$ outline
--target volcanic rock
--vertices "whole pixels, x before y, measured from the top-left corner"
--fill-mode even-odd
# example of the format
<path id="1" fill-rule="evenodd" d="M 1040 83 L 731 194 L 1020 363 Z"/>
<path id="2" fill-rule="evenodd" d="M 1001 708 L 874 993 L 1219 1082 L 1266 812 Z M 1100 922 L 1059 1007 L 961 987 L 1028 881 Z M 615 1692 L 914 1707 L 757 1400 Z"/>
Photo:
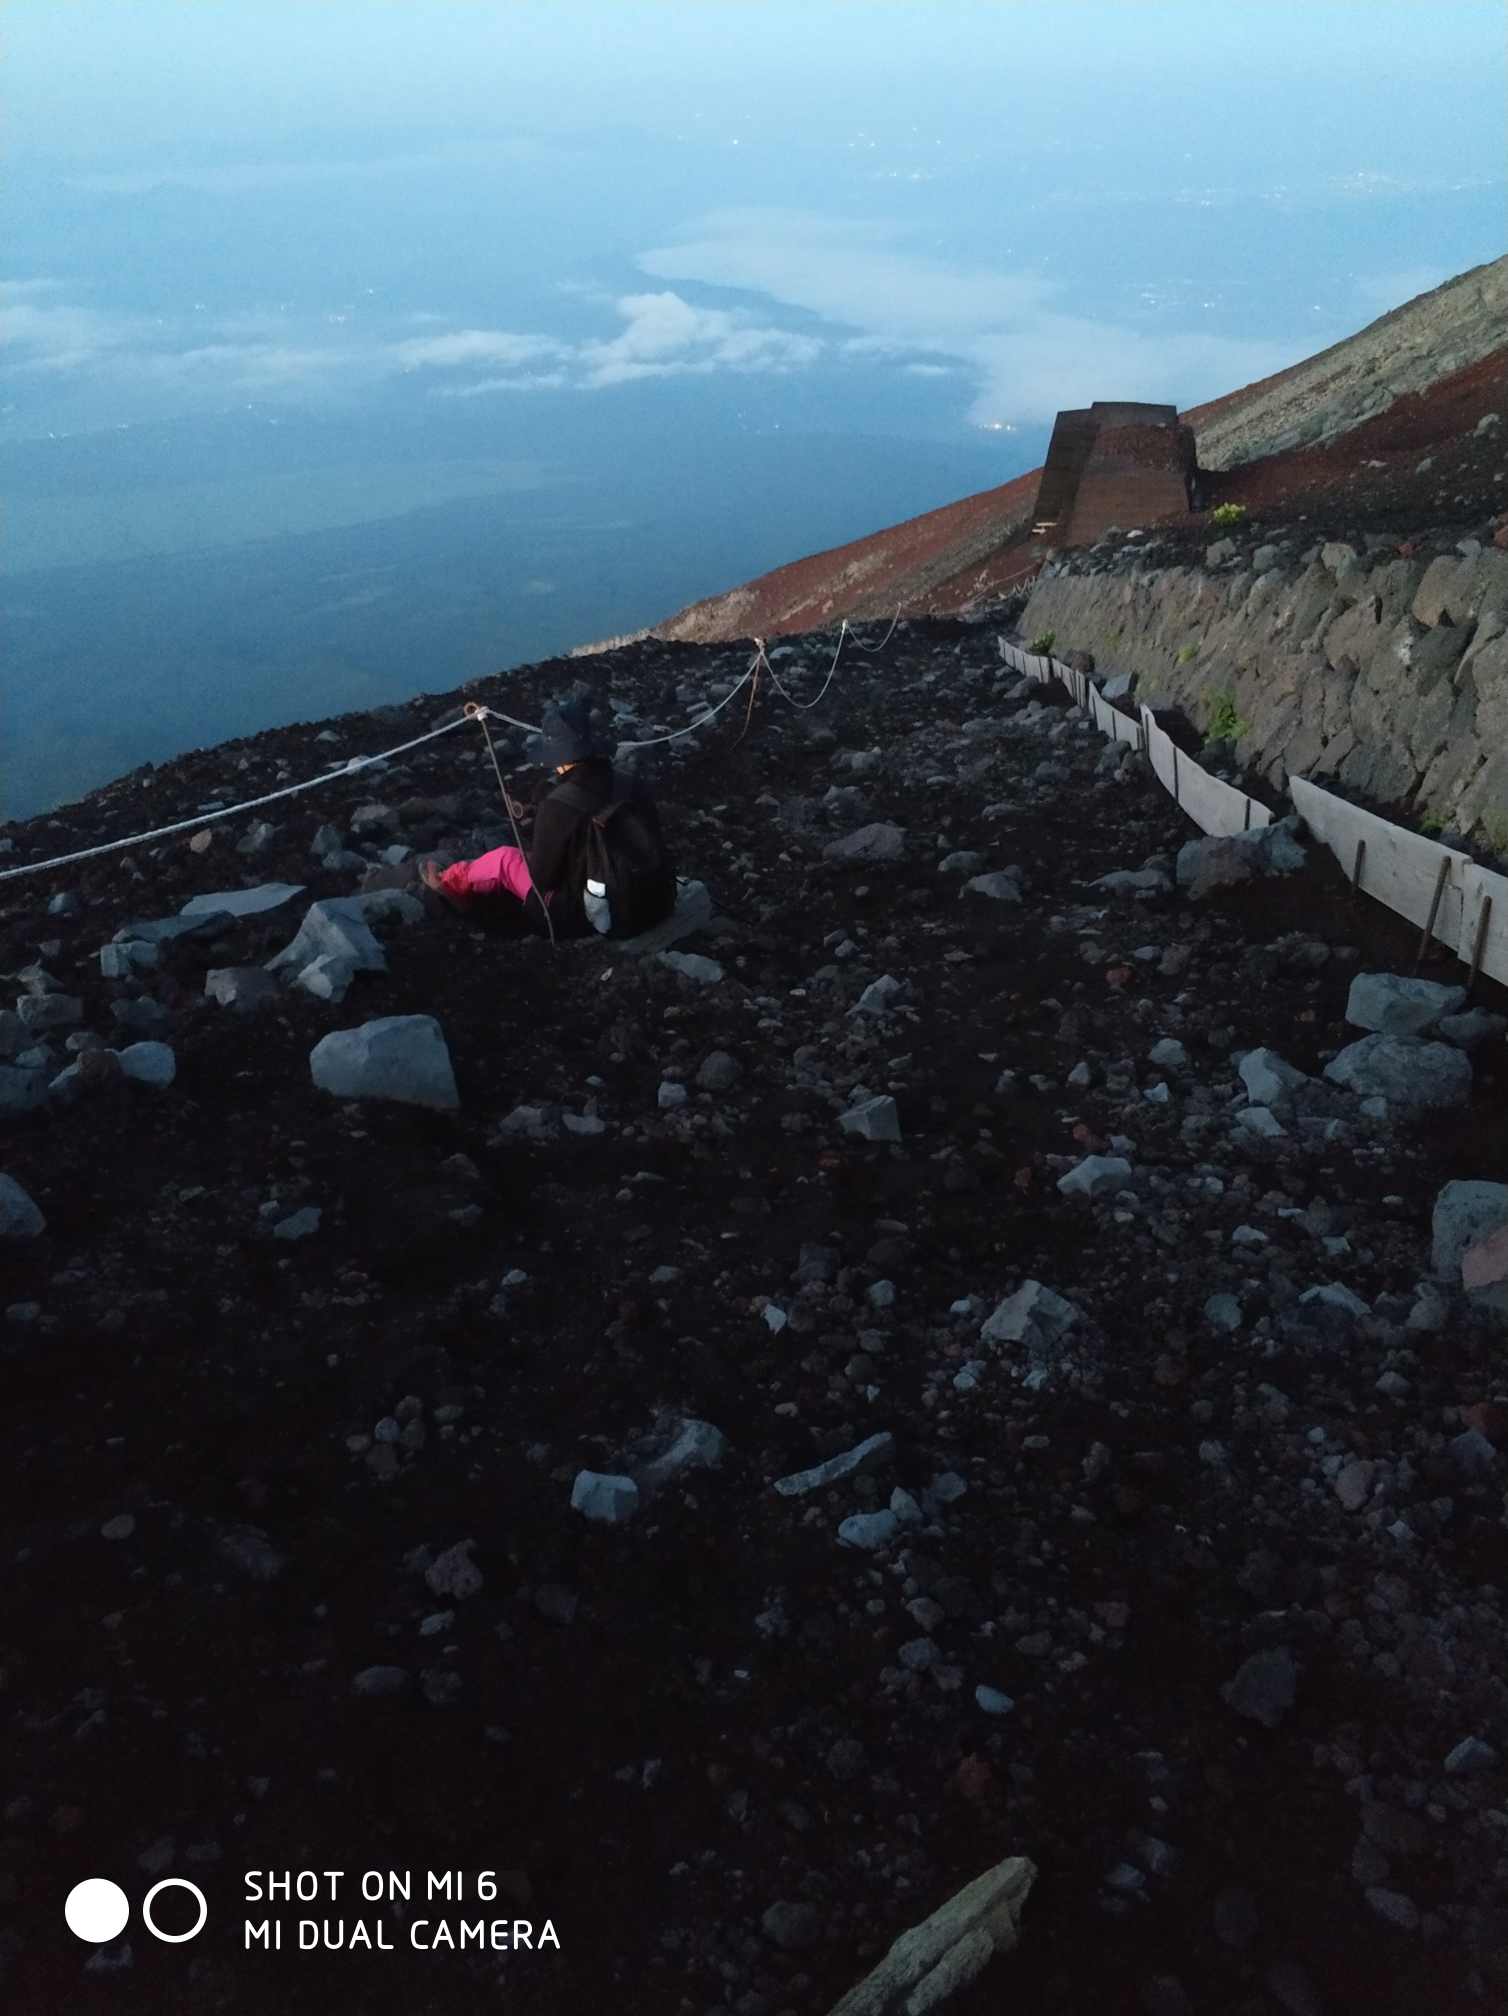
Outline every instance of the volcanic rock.
<path id="1" fill-rule="evenodd" d="M 439 1023 L 427 1015 L 379 1018 L 356 1029 L 331 1032 L 316 1045 L 310 1055 L 311 1074 L 317 1087 L 343 1099 L 370 1098 L 424 1106 L 441 1111 L 457 1111 L 460 1103 L 449 1053 Z"/>

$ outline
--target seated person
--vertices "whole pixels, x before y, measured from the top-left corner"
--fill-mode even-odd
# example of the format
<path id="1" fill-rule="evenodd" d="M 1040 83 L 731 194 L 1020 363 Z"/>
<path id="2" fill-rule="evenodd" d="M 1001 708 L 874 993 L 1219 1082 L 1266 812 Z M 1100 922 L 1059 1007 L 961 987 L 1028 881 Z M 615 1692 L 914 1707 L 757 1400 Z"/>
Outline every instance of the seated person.
<path id="1" fill-rule="evenodd" d="M 593 731 L 588 704 L 575 699 L 547 706 L 541 723 L 542 761 L 554 768 L 558 780 L 536 809 L 527 852 L 510 844 L 442 870 L 432 858 L 418 864 L 422 881 L 457 908 L 503 926 L 573 937 L 608 927 L 589 918 L 587 889 L 591 831 L 596 815 L 627 809 L 640 852 L 648 857 L 649 873 L 643 887 L 632 891 L 624 881 L 612 924 L 622 936 L 660 920 L 675 904 L 675 883 L 654 802 L 639 780 L 613 770 L 613 748 Z"/>

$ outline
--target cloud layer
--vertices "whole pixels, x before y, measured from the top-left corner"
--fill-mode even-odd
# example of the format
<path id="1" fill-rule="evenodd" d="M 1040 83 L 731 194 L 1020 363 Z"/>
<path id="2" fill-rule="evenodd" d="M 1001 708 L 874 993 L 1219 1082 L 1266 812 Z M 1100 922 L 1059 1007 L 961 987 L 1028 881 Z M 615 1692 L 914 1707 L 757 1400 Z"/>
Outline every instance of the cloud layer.
<path id="1" fill-rule="evenodd" d="M 1186 408 L 1280 370 L 1334 337 L 1316 327 L 1280 340 L 1240 338 L 1199 327 L 1203 304 L 1184 288 L 1181 306 L 1150 286 L 1140 291 L 1146 316 L 1137 323 L 1082 309 L 1038 269 L 944 259 L 895 226 L 796 209 L 742 208 L 710 212 L 637 259 L 640 270 L 667 285 L 598 303 L 616 329 L 574 336 L 497 326 L 451 326 L 438 314 L 417 312 L 399 319 L 369 299 L 323 315 L 293 308 L 225 316 L 199 308 L 168 317 L 104 313 L 74 301 L 55 282 L 35 281 L 7 288 L 5 330 L 10 397 L 24 408 L 28 389 L 90 386 L 130 409 L 134 391 L 143 403 L 188 408 L 220 399 L 337 397 L 404 376 L 447 398 L 551 389 L 598 394 L 635 381 L 732 373 L 787 374 L 882 362 L 910 380 L 954 375 L 969 398 L 968 417 L 979 427 L 1042 425 L 1060 409 L 1107 397 L 1168 401 Z M 1374 314 L 1445 276 L 1395 271 L 1372 290 L 1353 275 L 1353 290 Z"/>
<path id="2" fill-rule="evenodd" d="M 1103 397 L 1159 399 L 1188 406 L 1278 370 L 1302 353 L 1290 344 L 1235 340 L 1195 330 L 1147 332 L 1073 313 L 1060 302 L 1052 285 L 1029 273 L 953 266 L 910 250 L 884 229 L 802 212 L 732 209 L 701 219 L 675 243 L 642 256 L 641 267 L 658 278 L 753 291 L 859 333 L 846 338 L 848 350 L 909 360 L 949 358 L 972 374 L 978 386 L 971 417 L 984 426 L 1049 420 L 1058 409 Z"/>
<path id="3" fill-rule="evenodd" d="M 104 379 L 126 392 L 131 385 L 260 396 L 335 393 L 403 374 L 422 374 L 448 395 L 551 388 L 597 391 L 643 379 L 728 372 L 788 372 L 813 366 L 830 345 L 741 310 L 696 306 L 672 290 L 625 295 L 612 304 L 621 324 L 616 334 L 572 340 L 541 333 L 473 327 L 402 337 L 367 328 L 355 310 L 291 327 L 291 317 L 162 318 L 104 313 L 69 302 L 53 282 L 28 282 L 6 289 L 5 336 L 13 392 L 31 380 Z"/>
<path id="4" fill-rule="evenodd" d="M 616 337 L 567 343 L 555 339 L 476 329 L 409 340 L 392 349 L 405 370 L 455 371 L 486 365 L 501 373 L 449 389 L 471 392 L 541 385 L 598 389 L 642 379 L 718 371 L 789 371 L 814 364 L 825 347 L 819 340 L 762 323 L 747 314 L 692 306 L 674 291 L 624 296 L 614 305 L 626 325 Z"/>

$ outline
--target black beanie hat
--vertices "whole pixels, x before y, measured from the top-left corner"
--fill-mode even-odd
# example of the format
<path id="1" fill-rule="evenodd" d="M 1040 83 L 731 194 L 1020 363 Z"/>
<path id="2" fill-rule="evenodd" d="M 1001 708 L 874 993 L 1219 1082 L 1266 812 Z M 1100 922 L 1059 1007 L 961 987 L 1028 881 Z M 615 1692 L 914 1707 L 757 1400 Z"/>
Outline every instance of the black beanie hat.
<path id="1" fill-rule="evenodd" d="M 597 735 L 592 726 L 588 704 L 579 698 L 549 704 L 544 711 L 541 724 L 541 761 L 552 767 L 561 767 L 597 757 L 611 757 L 615 751 Z"/>

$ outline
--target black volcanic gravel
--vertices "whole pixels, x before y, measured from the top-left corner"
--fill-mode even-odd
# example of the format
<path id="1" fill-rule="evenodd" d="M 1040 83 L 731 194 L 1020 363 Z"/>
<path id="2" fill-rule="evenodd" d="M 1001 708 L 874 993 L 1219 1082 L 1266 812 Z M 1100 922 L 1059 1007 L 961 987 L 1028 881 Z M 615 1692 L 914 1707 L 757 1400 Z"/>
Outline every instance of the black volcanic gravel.
<path id="1" fill-rule="evenodd" d="M 1502 1325 L 1421 1297 L 1435 1193 L 1451 1177 L 1508 1178 L 1504 1046 L 1478 1052 L 1471 1109 L 1390 1124 L 1338 1103 L 1339 1136 L 1238 1134 L 1234 1053 L 1265 1043 L 1311 1074 L 1341 1045 L 1351 976 L 1412 969 L 1416 934 L 1348 890 L 1330 860 L 1210 899 L 1109 897 L 1094 878 L 1175 853 L 1191 830 L 1138 761 L 1109 771 L 1100 738 L 1054 694 L 1018 695 L 987 630 L 934 622 L 849 651 L 821 707 L 799 716 L 764 681 L 697 738 L 647 760 L 682 867 L 710 885 L 715 923 L 684 945 L 725 968 L 711 985 L 612 946 L 509 941 L 443 913 L 380 925 L 390 962 L 335 1007 L 295 990 L 245 1019 L 204 1000 L 205 969 L 264 960 L 293 934 L 303 904 L 166 946 L 160 974 L 103 982 L 95 952 L 123 925 L 250 879 L 348 895 L 361 878 L 311 859 L 313 831 L 379 799 L 398 814 L 372 843 L 459 854 L 506 837 L 473 729 L 275 810 L 265 852 L 235 852 L 245 822 L 0 888 L 4 967 L 42 963 L 112 1042 L 111 1000 L 150 991 L 166 1011 L 179 1074 L 166 1092 L 118 1084 L 6 1127 L 4 1165 L 46 1212 L 45 1235 L 7 1248 L 0 1465 L 6 1498 L 0 1618 L 0 1992 L 18 2016 L 518 2011 L 820 2016 L 902 1931 L 1007 1853 L 1040 1866 L 1020 1938 L 949 2010 L 1458 2013 L 1508 2010 L 1508 1769 L 1446 1773 L 1443 1760 L 1468 1735 L 1508 1756 L 1501 1463 L 1464 1468 L 1452 1440 L 1508 1433 Z M 236 799 L 423 730 L 464 695 L 198 752 L 11 832 L 13 864 Z M 438 1017 L 461 1085 L 459 1115 L 336 1101 L 311 1087 L 307 1053 L 326 1031 L 404 1012 Z M 743 671 L 746 653 L 643 644 L 474 689 L 523 716 L 584 673 L 648 736 Z M 684 1472 L 616 1531 L 571 1512 L 577 1470 L 619 1471 L 660 1417 L 710 1421 L 728 1440 L 720 1466 Z M 984 1316 L 1031 1278 L 1082 1312 L 1044 1384 L 978 1338 Z M 132 1898 L 128 1964 L 98 1965 L 63 1926 L 62 1898 L 84 1876 L 112 1877 Z M 408 1925 L 502 1917 L 556 1929 L 559 1952 L 414 1953 Z M 1271 1730 L 1228 1707 L 1221 1688 L 1260 1651 L 1291 1655 L 1297 1700 Z M 211 1909 L 200 1939 L 162 1945 L 140 1926 L 140 1897 L 163 1874 L 198 1882 Z M 894 1467 L 794 1500 L 768 1483 L 888 1428 Z M 345 1871 L 336 1903 L 246 1903 L 246 1871 Z M 921 1516 L 875 1555 L 839 1544 L 839 1520 L 886 1505 L 899 1484 Z M 1132 1194 L 1067 1199 L 1055 1179 L 1086 1151 L 1125 1153 Z M 903 1141 L 869 1146 L 836 1124 L 855 1087 L 896 1099 Z M 900 861 L 832 864 L 822 848 L 871 820 L 906 829 Z M 362 1919 L 395 1952 L 298 1953 L 297 1925 Z M 1020 870 L 1021 905 L 961 895 L 953 852 Z M 482 1584 L 467 1597 L 432 1594 L 424 1567 L 467 1540 Z M 1300 1292 L 1338 1281 L 1370 1307 L 1325 1328 L 1298 1315 Z M 774 1902 L 807 1903 L 813 1943 L 782 1950 L 760 1928 Z M 815 638 L 775 668 L 802 698 L 816 692 L 832 647 Z M 416 1902 L 361 1903 L 361 1871 L 414 1872 Z M 1332 1475 L 1354 1459 L 1376 1465 L 1364 1509 L 1344 1511 Z M 731 1091 L 701 1094 L 694 1077 L 713 1049 L 743 1067 Z M 902 983 L 882 1020 L 847 1011 L 882 974 Z M 460 1871 L 465 1903 L 424 1902 L 425 1871 Z M 825 1282 L 793 1284 L 803 1243 L 832 1249 Z M 282 1918 L 282 1953 L 245 1950 L 244 1924 Z M 356 1674 L 401 1667 L 405 1693 L 358 1696 Z M 497 1124 L 520 1103 L 546 1106 L 542 1139 Z M 322 1221 L 296 1244 L 270 1228 L 307 1205 Z M 1220 1291 L 1242 1304 L 1233 1335 L 1203 1313 Z M 561 1130 L 551 1107 L 606 1123 L 590 1137 Z M 1003 1717 L 975 1705 L 980 1684 L 1015 1701 Z M 1166 1036 L 1188 1063 L 1148 1066 Z"/>

